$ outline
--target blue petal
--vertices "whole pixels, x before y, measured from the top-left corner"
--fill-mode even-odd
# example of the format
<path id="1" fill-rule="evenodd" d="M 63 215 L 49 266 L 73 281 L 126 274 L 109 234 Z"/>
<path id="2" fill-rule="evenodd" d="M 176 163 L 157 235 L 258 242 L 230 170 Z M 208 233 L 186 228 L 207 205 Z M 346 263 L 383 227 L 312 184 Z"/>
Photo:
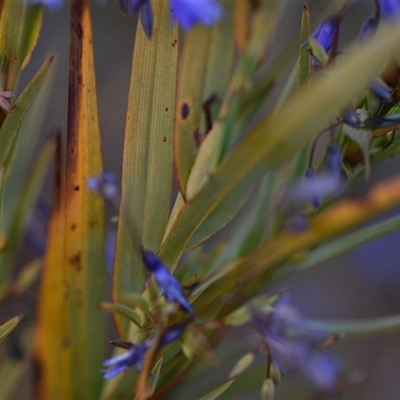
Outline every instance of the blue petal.
<path id="1" fill-rule="evenodd" d="M 185 311 L 195 316 L 193 306 L 189 302 L 186 297 L 183 289 L 177 280 L 168 269 L 155 254 L 149 251 L 142 250 L 142 258 L 145 265 L 153 274 L 156 282 L 167 301 L 173 303 L 179 303 Z"/>
<path id="2" fill-rule="evenodd" d="M 171 343 L 179 339 L 182 335 L 186 325 L 184 324 L 178 324 L 169 327 L 164 334 L 161 343 L 161 347 L 166 346 Z"/>
<path id="3" fill-rule="evenodd" d="M 172 9 L 173 20 L 179 22 L 184 29 L 188 30 L 194 27 L 198 23 L 205 25 L 212 25 L 218 22 L 222 18 L 223 12 L 223 8 L 217 0 L 170 0 L 170 4 Z"/>
<path id="4" fill-rule="evenodd" d="M 362 26 L 360 30 L 359 37 L 359 42 L 362 44 L 366 42 L 373 37 L 377 29 L 378 24 L 379 20 L 377 16 L 377 15 L 374 14 L 365 21 Z"/>
<path id="5" fill-rule="evenodd" d="M 104 378 L 109 379 L 114 377 L 119 374 L 127 371 L 132 368 L 136 364 L 140 366 L 142 365 L 143 359 L 147 351 L 150 347 L 152 343 L 151 341 L 147 341 L 133 346 L 130 350 L 125 353 L 112 358 L 108 359 L 103 362 L 103 367 L 110 368 L 110 370 L 105 373 Z M 141 367 L 136 370 L 140 371 Z"/>
<path id="6" fill-rule="evenodd" d="M 334 388 L 337 381 L 337 376 L 339 368 L 339 363 L 336 357 L 326 352 L 319 350 L 314 350 L 308 352 L 301 367 L 303 374 L 313 382 L 317 387 L 327 390 L 331 390 Z"/>
<path id="7" fill-rule="evenodd" d="M 390 23 L 400 18 L 400 4 L 398 0 L 380 0 L 379 2 L 382 15 L 385 20 Z"/>

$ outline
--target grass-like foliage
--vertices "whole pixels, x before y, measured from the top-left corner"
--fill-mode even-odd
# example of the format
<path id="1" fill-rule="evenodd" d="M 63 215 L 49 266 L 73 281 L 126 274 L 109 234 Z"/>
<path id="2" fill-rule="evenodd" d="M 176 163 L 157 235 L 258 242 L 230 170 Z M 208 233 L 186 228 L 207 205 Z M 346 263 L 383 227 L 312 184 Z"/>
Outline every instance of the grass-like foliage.
<path id="1" fill-rule="evenodd" d="M 361 197 L 351 198 L 346 194 L 357 181 L 370 178 L 376 165 L 400 151 L 397 132 L 400 125 L 400 23 L 400 2 L 374 1 L 375 12 L 360 28 L 360 35 L 344 48 L 341 39 L 351 2 L 327 2 L 335 12 L 311 19 L 306 3 L 298 16 L 301 26 L 292 42 L 280 39 L 292 2 L 245 0 L 120 0 L 123 14 L 138 14 L 127 108 L 122 177 L 103 169 L 90 7 L 99 7 L 87 0 L 55 1 L 0 1 L 0 299 L 5 311 L 11 300 L 33 291 L 37 300 L 35 317 L 24 322 L 24 315 L 0 313 L 0 399 L 17 398 L 24 384 L 34 399 L 201 399 L 232 398 L 237 393 L 247 399 L 256 387 L 263 399 L 273 399 L 277 384 L 284 386 L 287 373 L 299 375 L 306 382 L 293 396 L 297 398 L 335 398 L 354 385 L 343 361 L 334 354 L 336 341 L 347 335 L 356 336 L 400 330 L 400 315 L 366 320 L 324 321 L 307 319 L 290 300 L 290 290 L 272 291 L 269 286 L 282 276 L 305 270 L 400 228 L 400 217 L 374 223 L 374 218 L 400 205 L 400 176 L 375 184 Z M 70 9 L 67 133 L 57 132 L 44 141 L 38 125 L 45 110 L 55 58 L 51 56 L 13 102 L 19 75 L 29 62 L 42 30 L 43 7 Z M 41 255 L 22 266 L 19 253 L 27 244 L 26 234 L 37 216 L 33 210 L 48 170 L 54 178 L 52 206 L 47 238 L 34 234 L 36 245 L 42 244 Z M 112 206 L 114 233 L 106 232 L 106 201 Z M 25 373 L 34 365 L 38 372 L 28 385 Z M 113 338 L 109 335 L 112 312 Z"/>

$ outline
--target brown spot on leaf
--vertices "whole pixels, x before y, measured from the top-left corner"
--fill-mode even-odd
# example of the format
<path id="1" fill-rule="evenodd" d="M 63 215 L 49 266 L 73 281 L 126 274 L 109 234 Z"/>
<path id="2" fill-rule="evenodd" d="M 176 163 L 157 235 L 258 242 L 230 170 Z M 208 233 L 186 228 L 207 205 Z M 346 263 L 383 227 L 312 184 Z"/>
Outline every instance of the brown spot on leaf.
<path id="1" fill-rule="evenodd" d="M 202 135 L 199 129 L 198 128 L 193 132 L 193 136 L 195 143 L 196 147 L 199 148 L 202 142 Z"/>
<path id="2" fill-rule="evenodd" d="M 73 256 L 69 259 L 70 264 L 76 268 L 79 272 L 82 268 L 82 261 L 81 252 L 79 252 Z"/>
<path id="3" fill-rule="evenodd" d="M 163 141 L 164 143 L 167 142 L 167 137 L 165 136 L 163 136 Z"/>

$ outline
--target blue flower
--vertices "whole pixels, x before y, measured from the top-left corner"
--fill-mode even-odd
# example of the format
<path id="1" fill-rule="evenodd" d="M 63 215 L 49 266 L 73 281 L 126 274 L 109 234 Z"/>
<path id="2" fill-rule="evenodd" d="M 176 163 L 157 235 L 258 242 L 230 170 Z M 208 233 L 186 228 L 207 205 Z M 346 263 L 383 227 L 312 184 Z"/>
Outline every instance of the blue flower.
<path id="1" fill-rule="evenodd" d="M 268 313 L 255 309 L 252 323 L 253 327 L 260 333 L 270 356 L 281 370 L 294 369 L 298 370 L 315 385 L 325 390 L 333 390 L 337 381 L 337 374 L 339 370 L 339 363 L 338 359 L 322 348 L 321 343 L 327 337 L 323 332 L 310 330 L 307 325 L 307 319 L 289 303 L 289 296 L 282 296 L 275 304 L 272 312 Z"/>
<path id="2" fill-rule="evenodd" d="M 321 22 L 313 32 L 311 35 L 311 37 L 317 40 L 326 53 L 332 48 L 335 38 L 337 29 L 339 30 L 338 34 L 340 33 L 341 27 L 341 22 L 335 14 L 333 14 Z M 316 58 L 312 57 L 313 64 L 314 63 L 318 62 Z M 308 43 L 308 39 L 302 46 L 307 46 L 309 42 Z"/>
<path id="3" fill-rule="evenodd" d="M 157 284 L 167 301 L 173 303 L 179 303 L 183 310 L 193 315 L 195 319 L 197 319 L 195 315 L 193 306 L 188 301 L 182 287 L 177 280 L 171 273 L 170 271 L 155 254 L 149 251 L 141 250 L 143 261 L 147 269 L 152 273 Z"/>
<path id="4" fill-rule="evenodd" d="M 128 349 L 128 351 L 120 355 L 108 359 L 103 362 L 103 367 L 109 370 L 103 375 L 106 380 L 114 377 L 129 370 L 136 365 L 136 370 L 138 373 L 142 370 L 144 358 L 147 352 L 153 344 L 153 340 L 151 339 L 145 342 L 134 345 L 129 342 L 110 342 L 114 345 Z M 184 324 L 177 324 L 169 327 L 165 331 L 161 340 L 160 346 L 164 347 L 179 339 L 182 335 L 186 325 Z"/>
<path id="5" fill-rule="evenodd" d="M 104 376 L 105 379 L 109 379 L 129 370 L 136 365 L 137 372 L 140 372 L 143 364 L 143 360 L 146 353 L 151 346 L 152 342 L 147 340 L 146 342 L 137 344 L 137 345 L 130 344 L 130 348 L 127 352 L 112 358 L 108 359 L 103 362 L 103 367 L 108 369 Z"/>
<path id="6" fill-rule="evenodd" d="M 400 4 L 398 0 L 380 0 L 379 2 L 382 15 L 385 20 L 390 23 L 400 18 Z"/>
<path id="7" fill-rule="evenodd" d="M 184 29 L 187 30 L 191 29 L 198 23 L 205 25 L 212 25 L 218 22 L 222 18 L 223 12 L 223 8 L 217 0 L 170 0 L 171 9 L 172 9 L 173 20 L 179 22 Z"/>

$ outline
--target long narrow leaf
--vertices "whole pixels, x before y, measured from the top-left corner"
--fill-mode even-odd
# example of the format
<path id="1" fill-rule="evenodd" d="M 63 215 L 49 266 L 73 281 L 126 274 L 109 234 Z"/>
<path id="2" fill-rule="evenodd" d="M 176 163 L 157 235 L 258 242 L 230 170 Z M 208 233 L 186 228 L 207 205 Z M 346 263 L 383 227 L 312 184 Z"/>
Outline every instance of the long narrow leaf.
<path id="1" fill-rule="evenodd" d="M 250 190 L 267 170 L 277 168 L 287 161 L 302 147 L 309 143 L 315 135 L 335 117 L 346 104 L 349 96 L 366 87 L 370 79 L 382 66 L 382 59 L 399 57 L 397 44 L 400 36 L 400 27 L 383 30 L 369 45 L 353 51 L 351 56 L 343 60 L 340 66 L 328 76 L 315 80 L 309 89 L 305 88 L 300 95 L 290 100 L 270 117 L 263 121 L 252 131 L 213 175 L 197 195 L 182 208 L 160 250 L 161 258 L 170 266 L 175 266 L 183 250 L 186 249 L 196 232 L 209 215 L 241 184 L 243 190 Z M 309 105 L 301 114 L 297 112 L 305 104 Z"/>
<path id="2" fill-rule="evenodd" d="M 122 196 L 116 258 L 114 268 L 114 300 L 119 303 L 123 302 L 123 292 L 140 290 L 144 282 L 144 269 L 140 260 L 139 249 L 141 244 L 147 248 L 156 251 L 160 245 L 167 223 L 170 207 L 172 184 L 173 156 L 173 137 L 175 105 L 178 46 L 178 34 L 177 27 L 171 27 L 170 15 L 168 2 L 154 2 L 154 35 L 150 41 L 142 31 L 142 27 L 138 26 L 136 36 L 126 125 L 123 168 Z M 119 325 L 121 336 L 124 329 Z"/>
<path id="3" fill-rule="evenodd" d="M 62 264 L 69 277 L 68 299 L 69 303 L 69 338 L 71 378 L 71 394 L 74 399 L 94 399 L 99 397 L 103 378 L 99 368 L 104 358 L 105 328 L 105 316 L 98 306 L 105 296 L 105 258 L 103 252 L 105 241 L 105 213 L 103 200 L 98 196 L 90 192 L 87 186 L 87 181 L 90 176 L 97 175 L 102 172 L 101 140 L 98 114 L 91 20 L 88 0 L 73 0 L 71 4 L 69 88 L 67 146 L 67 160 L 65 186 L 65 256 Z"/>

